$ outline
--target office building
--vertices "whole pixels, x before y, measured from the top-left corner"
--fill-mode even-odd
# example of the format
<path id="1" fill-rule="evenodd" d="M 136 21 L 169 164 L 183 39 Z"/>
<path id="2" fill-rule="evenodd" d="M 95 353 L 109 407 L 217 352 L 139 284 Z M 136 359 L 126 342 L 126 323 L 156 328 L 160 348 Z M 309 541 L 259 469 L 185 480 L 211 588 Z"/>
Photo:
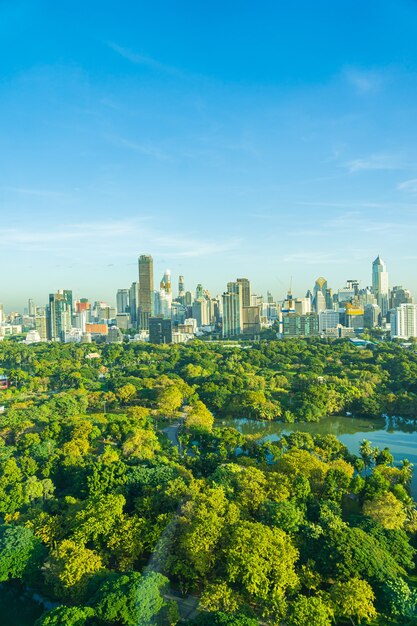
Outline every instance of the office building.
<path id="1" fill-rule="evenodd" d="M 225 338 L 236 337 L 242 334 L 243 326 L 243 310 L 241 284 L 237 282 L 228 282 L 228 290 L 222 296 L 223 313 L 222 324 L 222 336 Z"/>
<path id="2" fill-rule="evenodd" d="M 116 306 L 117 314 L 123 314 L 129 312 L 129 289 L 118 289 L 116 296 Z"/>
<path id="3" fill-rule="evenodd" d="M 131 283 L 132 284 L 129 290 L 129 312 L 131 320 L 132 326 L 136 328 L 138 323 L 138 314 L 139 292 L 139 285 L 137 281 Z"/>
<path id="4" fill-rule="evenodd" d="M 49 295 L 49 302 L 47 312 L 47 327 L 48 339 L 52 341 L 64 341 L 65 337 L 65 332 L 71 329 L 72 321 L 72 291 L 68 290 L 58 290 L 57 293 Z"/>
<path id="5" fill-rule="evenodd" d="M 381 309 L 382 316 L 385 317 L 387 313 L 389 301 L 388 299 L 389 295 L 389 285 L 388 274 L 385 262 L 378 256 L 372 264 L 372 290 L 377 299 L 377 303 Z"/>
<path id="6" fill-rule="evenodd" d="M 317 314 L 313 313 L 305 315 L 299 315 L 295 313 L 289 313 L 283 316 L 282 335 L 284 338 L 289 337 L 296 337 L 317 336 L 319 333 L 319 317 Z"/>
<path id="7" fill-rule="evenodd" d="M 242 306 L 244 307 L 248 307 L 252 305 L 251 298 L 251 288 L 250 281 L 246 278 L 238 278 L 236 282 L 241 285 L 242 301 Z M 255 305 L 258 303 L 254 303 Z"/>
<path id="8" fill-rule="evenodd" d="M 151 255 L 141 255 L 138 262 L 139 268 L 139 328 L 146 331 L 149 327 L 149 319 L 153 314 L 154 287 L 153 266 L 153 260 Z"/>
<path id="9" fill-rule="evenodd" d="M 165 319 L 161 316 L 149 318 L 149 342 L 153 344 L 168 344 L 172 343 L 172 321 L 169 319 Z"/>
<path id="10" fill-rule="evenodd" d="M 337 327 L 340 323 L 339 316 L 339 312 L 332 309 L 328 309 L 319 313 L 319 333 L 325 333 L 329 329 L 333 329 Z"/>
<path id="11" fill-rule="evenodd" d="M 417 304 L 402 304 L 391 312 L 391 336 L 394 338 L 409 339 L 407 338 L 417 337 Z"/>
<path id="12" fill-rule="evenodd" d="M 391 291 L 390 296 L 390 308 L 396 308 L 403 304 L 413 304 L 413 298 L 410 290 L 406 289 L 401 286 L 394 286 Z"/>

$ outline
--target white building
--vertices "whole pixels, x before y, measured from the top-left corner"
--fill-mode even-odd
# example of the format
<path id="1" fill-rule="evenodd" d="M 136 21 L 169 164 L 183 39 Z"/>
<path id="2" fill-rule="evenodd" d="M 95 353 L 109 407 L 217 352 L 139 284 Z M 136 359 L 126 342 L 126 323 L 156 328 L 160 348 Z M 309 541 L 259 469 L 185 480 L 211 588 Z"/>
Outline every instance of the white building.
<path id="1" fill-rule="evenodd" d="M 372 264 L 372 290 L 377 299 L 377 302 L 381 309 L 383 318 L 387 314 L 389 301 L 389 280 L 385 262 L 378 256 Z"/>
<path id="2" fill-rule="evenodd" d="M 32 330 L 27 333 L 24 343 L 28 344 L 32 344 L 41 342 L 41 337 L 38 331 L 36 330 Z"/>
<path id="3" fill-rule="evenodd" d="M 417 337 L 417 304 L 402 304 L 394 310 L 391 315 L 391 337 L 396 338 L 407 339 L 411 337 Z"/>
<path id="4" fill-rule="evenodd" d="M 319 313 L 319 333 L 326 333 L 330 329 L 336 329 L 339 324 L 339 312 L 331 309 L 326 310 Z"/>

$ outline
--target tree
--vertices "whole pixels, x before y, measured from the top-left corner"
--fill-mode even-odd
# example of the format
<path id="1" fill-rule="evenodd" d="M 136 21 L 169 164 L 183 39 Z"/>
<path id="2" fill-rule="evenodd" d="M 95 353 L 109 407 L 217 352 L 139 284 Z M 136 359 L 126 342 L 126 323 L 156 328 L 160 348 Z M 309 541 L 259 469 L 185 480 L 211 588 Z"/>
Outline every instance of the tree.
<path id="1" fill-rule="evenodd" d="M 45 577 L 47 582 L 52 588 L 53 592 L 60 597 L 78 601 L 83 598 L 90 576 L 98 572 L 103 569 L 101 558 L 93 551 L 80 544 L 75 543 L 73 540 L 67 539 L 61 542 L 52 552 L 46 563 Z"/>
<path id="2" fill-rule="evenodd" d="M 123 404 L 127 404 L 128 403 L 133 399 L 136 394 L 136 387 L 131 383 L 127 383 L 118 389 L 116 394 L 119 399 Z"/>
<path id="3" fill-rule="evenodd" d="M 183 402 L 183 395 L 179 389 L 175 385 L 171 384 L 161 389 L 158 395 L 157 404 L 159 410 L 161 414 L 169 417 L 173 415 L 181 406 Z"/>
<path id="4" fill-rule="evenodd" d="M 44 553 L 41 542 L 33 533 L 29 528 L 18 526 L 0 525 L 0 582 L 10 579 L 31 578 L 41 564 Z"/>
<path id="5" fill-rule="evenodd" d="M 63 605 L 49 611 L 43 615 L 36 621 L 34 626 L 84 626 L 89 623 L 89 618 L 94 617 L 94 610 L 90 607 L 68 607 Z"/>
<path id="6" fill-rule="evenodd" d="M 403 504 L 391 492 L 387 492 L 378 496 L 377 496 L 371 500 L 364 502 L 363 509 L 364 514 L 372 518 L 381 524 L 384 528 L 391 529 L 398 529 L 403 527 L 406 521 L 407 517 Z"/>
<path id="7" fill-rule="evenodd" d="M 214 418 L 212 414 L 201 401 L 196 401 L 191 405 L 190 410 L 186 413 L 184 423 L 185 427 L 198 433 L 211 432 L 214 422 Z"/>
<path id="8" fill-rule="evenodd" d="M 156 451 L 160 450 L 160 444 L 156 435 L 152 430 L 148 430 L 141 428 L 136 428 L 132 435 L 127 439 L 123 445 L 123 452 L 124 456 L 140 460 L 152 459 L 154 456 Z"/>
<path id="9" fill-rule="evenodd" d="M 267 607 L 274 611 L 276 602 L 278 608 L 281 608 L 283 597 L 286 591 L 295 587 L 298 581 L 294 568 L 298 553 L 289 536 L 279 528 L 270 528 L 260 523 L 245 521 L 240 521 L 232 527 L 224 554 L 224 560 L 226 579 L 231 583 L 236 585 L 249 600 L 260 600 L 267 601 Z"/>
<path id="10" fill-rule="evenodd" d="M 102 585 L 91 601 L 98 617 L 105 622 L 120 623 L 126 626 L 150 626 L 155 624 L 156 618 L 166 606 L 163 594 L 169 582 L 167 578 L 159 573 L 150 571 L 142 575 L 136 572 L 130 572 L 120 575 L 111 575 Z"/>
<path id="11" fill-rule="evenodd" d="M 353 625 L 359 624 L 364 620 L 369 620 L 376 617 L 376 611 L 374 605 L 375 596 L 371 587 L 366 581 L 357 578 L 353 578 L 347 581 L 340 581 L 334 584 L 331 589 L 331 596 L 334 604 L 336 615 L 341 617 L 350 619 Z"/>
<path id="12" fill-rule="evenodd" d="M 303 595 L 299 595 L 291 604 L 288 616 L 286 622 L 289 626 L 304 626 L 308 625 L 315 626 L 331 626 L 334 613 L 333 609 L 320 597 L 318 596 L 307 597 Z"/>
<path id="13" fill-rule="evenodd" d="M 417 593 L 415 590 L 411 590 L 408 584 L 401 578 L 388 580 L 383 587 L 382 594 L 386 611 L 390 615 L 411 618 L 416 616 L 417 606 Z"/>
<path id="14" fill-rule="evenodd" d="M 233 613 L 237 611 L 241 603 L 241 599 L 235 590 L 231 589 L 225 582 L 220 582 L 207 585 L 202 594 L 200 599 L 199 608 L 204 610 L 213 612 L 218 611 L 224 611 L 229 613 Z"/>
<path id="15" fill-rule="evenodd" d="M 359 450 L 360 455 L 364 463 L 366 469 L 370 468 L 374 462 L 375 458 L 375 454 L 376 450 L 372 446 L 371 442 L 365 439 L 361 442 Z"/>

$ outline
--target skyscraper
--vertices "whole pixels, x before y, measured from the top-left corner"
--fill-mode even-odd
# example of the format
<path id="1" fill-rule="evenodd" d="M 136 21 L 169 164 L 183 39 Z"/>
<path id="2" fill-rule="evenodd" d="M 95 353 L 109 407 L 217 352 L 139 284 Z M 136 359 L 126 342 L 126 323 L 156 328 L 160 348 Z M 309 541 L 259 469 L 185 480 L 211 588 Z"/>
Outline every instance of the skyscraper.
<path id="1" fill-rule="evenodd" d="M 181 299 L 182 298 L 185 296 L 185 285 L 184 276 L 182 275 L 179 276 L 178 287 L 178 295 Z"/>
<path id="2" fill-rule="evenodd" d="M 117 312 L 118 314 L 122 314 L 127 312 L 129 307 L 129 290 L 127 289 L 118 289 L 116 296 L 116 300 Z"/>
<path id="3" fill-rule="evenodd" d="M 138 313 L 139 291 L 139 286 L 138 282 L 133 282 L 129 290 L 129 308 L 130 318 L 133 326 L 136 327 L 138 322 Z"/>
<path id="4" fill-rule="evenodd" d="M 378 256 L 374 261 L 372 265 L 372 289 L 377 299 L 377 302 L 381 310 L 382 316 L 385 316 L 388 310 L 388 303 L 389 287 L 388 274 L 385 262 Z"/>
<path id="5" fill-rule="evenodd" d="M 228 291 L 222 295 L 223 311 L 223 318 L 222 333 L 223 337 L 232 337 L 241 335 L 243 330 L 243 315 L 242 292 L 242 288 L 241 283 L 235 282 L 229 282 L 227 286 Z"/>
<path id="6" fill-rule="evenodd" d="M 47 327 L 48 339 L 55 341 L 64 341 L 65 331 L 71 330 L 72 316 L 72 291 L 68 290 L 58 290 L 57 293 L 49 295 L 49 301 L 47 313 Z"/>
<path id="7" fill-rule="evenodd" d="M 251 306 L 251 290 L 250 281 L 246 278 L 237 278 L 236 282 L 240 284 L 241 285 L 242 297 L 242 303 L 243 307 L 247 307 Z"/>
<path id="8" fill-rule="evenodd" d="M 149 326 L 149 319 L 153 313 L 153 294 L 154 288 L 153 265 L 153 260 L 151 255 L 141 255 L 138 260 L 139 272 L 139 327 L 143 330 L 148 330 Z"/>

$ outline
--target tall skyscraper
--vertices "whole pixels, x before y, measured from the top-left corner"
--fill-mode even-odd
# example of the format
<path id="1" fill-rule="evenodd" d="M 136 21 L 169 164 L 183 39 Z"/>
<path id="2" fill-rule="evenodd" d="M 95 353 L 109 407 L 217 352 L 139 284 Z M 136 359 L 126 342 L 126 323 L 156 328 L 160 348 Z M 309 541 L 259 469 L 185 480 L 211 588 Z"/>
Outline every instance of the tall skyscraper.
<path id="1" fill-rule="evenodd" d="M 129 308 L 129 290 L 127 289 L 118 289 L 116 296 L 116 302 L 117 312 L 118 314 L 122 314 L 128 312 Z"/>
<path id="2" fill-rule="evenodd" d="M 242 297 L 242 303 L 243 307 L 247 307 L 251 306 L 251 288 L 250 281 L 246 278 L 238 278 L 236 282 L 240 284 L 241 285 Z"/>
<path id="3" fill-rule="evenodd" d="M 172 293 L 171 280 L 171 273 L 169 269 L 167 269 L 164 274 L 160 282 L 160 290 L 165 292 L 166 294 L 170 294 Z"/>
<path id="4" fill-rule="evenodd" d="M 223 316 L 222 333 L 223 337 L 232 337 L 241 335 L 243 330 L 243 314 L 242 291 L 241 283 L 235 282 L 229 282 L 227 286 L 228 291 L 222 295 L 223 311 Z"/>
<path id="5" fill-rule="evenodd" d="M 184 276 L 182 275 L 179 276 L 178 287 L 178 295 L 181 299 L 182 298 L 185 296 L 185 285 Z"/>
<path id="6" fill-rule="evenodd" d="M 28 315 L 32 317 L 34 317 L 36 313 L 36 306 L 33 299 L 29 299 L 28 302 Z"/>
<path id="7" fill-rule="evenodd" d="M 133 282 L 129 290 L 129 308 L 130 318 L 133 326 L 136 327 L 138 322 L 138 314 L 139 292 L 139 286 L 138 282 Z"/>
<path id="8" fill-rule="evenodd" d="M 64 341 L 65 336 L 65 332 L 71 330 L 72 320 L 72 306 L 73 300 L 72 295 L 72 291 L 68 290 L 58 290 L 57 293 L 49 295 L 49 301 L 47 313 L 47 327 L 48 339 L 55 341 Z"/>
<path id="9" fill-rule="evenodd" d="M 149 319 L 153 314 L 153 297 L 154 286 L 153 263 L 152 255 L 141 255 L 138 260 L 139 272 L 139 326 L 141 330 L 149 330 Z"/>
<path id="10" fill-rule="evenodd" d="M 388 310 L 389 283 L 388 278 L 388 274 L 385 262 L 378 256 L 372 264 L 372 290 L 375 295 L 383 317 L 385 316 Z"/>

